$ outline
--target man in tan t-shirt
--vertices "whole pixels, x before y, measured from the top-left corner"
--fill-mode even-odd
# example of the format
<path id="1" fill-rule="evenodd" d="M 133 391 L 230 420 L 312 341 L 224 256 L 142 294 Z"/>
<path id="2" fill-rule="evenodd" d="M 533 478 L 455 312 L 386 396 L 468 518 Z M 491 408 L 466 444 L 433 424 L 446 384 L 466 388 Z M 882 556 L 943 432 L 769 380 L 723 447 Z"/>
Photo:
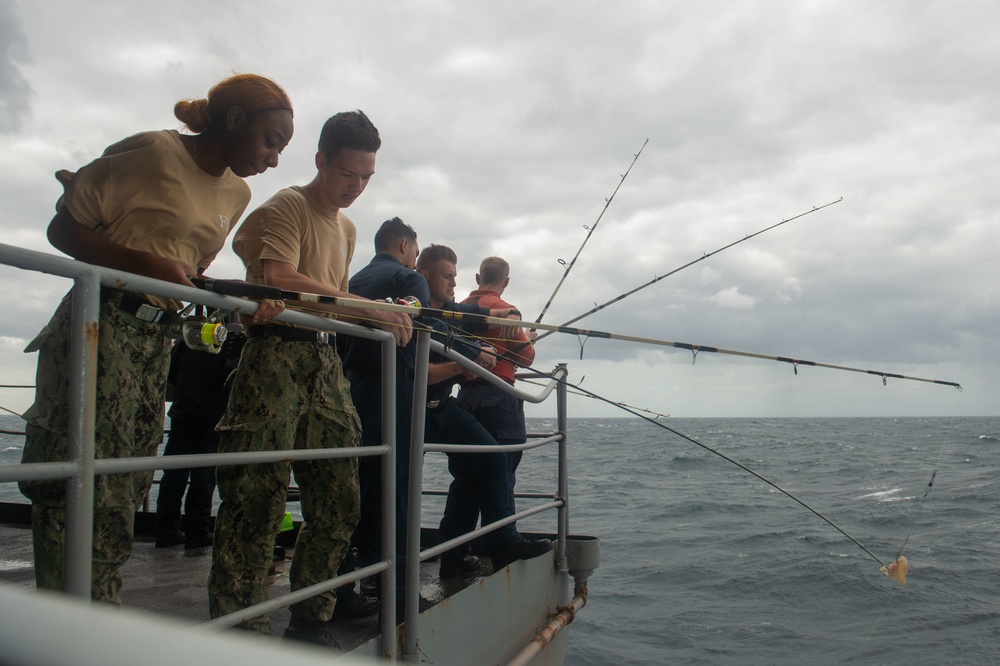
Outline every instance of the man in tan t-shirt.
<path id="1" fill-rule="evenodd" d="M 303 519 L 290 572 L 291 590 L 298 590 L 333 577 L 345 555 L 360 512 L 356 457 L 287 463 L 221 467 L 218 471 L 218 487 L 222 501 L 216 525 L 212 569 L 209 581 L 210 612 L 214 618 L 264 601 L 274 538 L 280 528 L 292 467 L 300 488 Z M 356 235 L 354 223 L 342 212 L 363 192 L 375 170 L 375 156 L 381 142 L 377 130 L 363 113 L 356 111 L 334 115 L 323 127 L 316 157 L 317 175 L 308 185 L 281 190 L 247 218 L 234 237 L 233 247 L 247 265 L 247 281 L 297 291 L 345 297 Z M 226 413 L 219 425 L 221 452 L 352 447 L 360 442 L 360 425 L 331 335 L 308 329 L 274 324 L 250 328 Z M 292 618 L 284 637 L 337 646 L 324 625 L 332 616 L 337 596 L 329 591 L 291 606 Z M 395 313 L 291 302 L 288 307 L 361 317 L 394 334 L 402 346 L 412 337 L 409 317 Z M 245 622 L 246 627 L 269 633 L 269 618 L 262 616 Z"/>

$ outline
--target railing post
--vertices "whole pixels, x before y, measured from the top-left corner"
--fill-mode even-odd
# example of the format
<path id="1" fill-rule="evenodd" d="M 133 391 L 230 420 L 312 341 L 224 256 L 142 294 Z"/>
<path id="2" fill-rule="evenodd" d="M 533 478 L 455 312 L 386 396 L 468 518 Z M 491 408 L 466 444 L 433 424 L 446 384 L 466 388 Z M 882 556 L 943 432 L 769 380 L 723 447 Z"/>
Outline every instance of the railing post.
<path id="1" fill-rule="evenodd" d="M 558 430 L 562 435 L 558 447 L 558 494 L 564 504 L 558 509 L 558 530 L 556 554 L 556 568 L 561 571 L 567 570 L 566 543 L 569 521 L 568 472 L 567 456 L 568 448 L 567 385 L 565 381 L 567 374 L 566 364 L 562 363 L 557 366 L 555 375 L 560 378 L 557 388 L 557 420 Z"/>
<path id="2" fill-rule="evenodd" d="M 64 557 L 64 591 L 84 599 L 91 599 L 94 508 L 94 475 L 96 392 L 100 291 L 99 273 L 95 271 L 76 279 L 72 299 L 72 331 L 70 355 L 71 367 L 68 413 L 68 460 L 78 464 L 77 473 L 66 482 L 66 531 Z"/>
<path id="3" fill-rule="evenodd" d="M 420 579 L 420 544 L 423 476 L 423 453 L 427 395 L 427 378 L 430 341 L 430 332 L 421 330 L 417 334 L 410 443 L 409 474 L 407 512 L 406 568 L 404 606 L 404 642 L 402 657 L 404 661 L 413 662 L 418 660 L 417 643 Z"/>
<path id="4" fill-rule="evenodd" d="M 381 456 L 381 558 L 390 562 L 391 566 L 381 574 L 381 632 L 382 654 L 387 659 L 395 663 L 396 649 L 395 617 L 397 565 L 396 552 L 396 468 L 397 446 L 410 444 L 396 442 L 396 347 L 392 338 L 381 341 L 381 362 L 382 372 L 381 398 L 382 402 L 381 419 L 382 442 L 390 447 L 390 452 Z"/>

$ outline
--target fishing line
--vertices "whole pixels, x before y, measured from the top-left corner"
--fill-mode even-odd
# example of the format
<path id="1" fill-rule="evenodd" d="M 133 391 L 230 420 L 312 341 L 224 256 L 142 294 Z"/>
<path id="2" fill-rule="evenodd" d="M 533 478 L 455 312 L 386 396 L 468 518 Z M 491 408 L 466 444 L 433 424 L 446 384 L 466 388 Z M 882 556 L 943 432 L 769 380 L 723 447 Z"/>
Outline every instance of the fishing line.
<path id="1" fill-rule="evenodd" d="M 583 242 L 573 258 L 568 264 L 560 258 L 558 262 L 566 267 L 564 273 L 553 292 L 544 306 L 535 323 L 540 323 L 575 263 L 603 216 L 643 150 L 648 142 L 648 137 L 638 152 L 634 156 L 633 160 L 626 171 L 622 176 L 612 195 L 606 199 L 605 205 L 594 224 L 588 228 L 585 224 L 584 227 L 588 232 Z"/>
<path id="2" fill-rule="evenodd" d="M 887 565 L 865 545 L 830 519 L 803 500 L 739 461 L 699 440 L 654 418 L 641 414 L 634 408 L 622 402 L 616 402 L 581 387 L 579 383 L 575 384 L 528 366 L 523 366 L 531 371 L 559 382 L 573 393 L 601 401 L 668 431 L 722 458 L 783 494 L 822 520 L 858 547 L 886 571 Z M 867 635 L 852 663 L 856 662 L 865 649 L 901 585 L 895 586 Z M 939 451 L 937 460 L 929 482 L 918 507 L 919 512 L 933 484 L 947 438 L 947 436 Z M 897 564 L 916 521 L 915 515 L 911 526 L 896 556 Z"/>
<path id="3" fill-rule="evenodd" d="M 647 413 L 653 415 L 654 420 L 661 418 L 669 418 L 671 415 L 640 407 L 638 407 L 621 401 L 612 404 Z M 587 398 L 594 399 L 594 396 L 572 389 L 567 389 L 569 393 L 575 395 Z M 540 382 L 534 381 L 529 379 L 518 379 L 520 381 L 537 386 L 545 386 Z M 582 385 L 582 380 L 575 385 Z"/>
<path id="4" fill-rule="evenodd" d="M 779 222 L 717 249 L 683 265 L 663 275 L 657 277 L 600 305 L 597 305 L 592 309 L 563 323 L 562 326 L 567 326 L 620 301 L 697 263 L 747 240 L 792 221 L 831 206 L 842 201 L 842 196 L 838 200 L 825 204 Z M 536 337 L 536 342 L 550 335 L 553 331 L 548 331 Z"/>
<path id="5" fill-rule="evenodd" d="M 955 407 L 949 420 L 942 443 L 939 448 L 930 479 L 919 502 L 906 534 L 896 554 L 896 560 L 898 561 L 911 536 L 918 517 L 923 510 L 923 506 L 932 487 L 945 449 L 950 439 L 954 426 L 960 400 L 960 396 L 956 401 Z M 855 655 L 851 663 L 856 663 L 861 654 L 865 651 L 871 639 L 881 622 L 901 585 L 894 587 L 878 615 L 873 621 L 871 627 L 858 651 Z"/>
<path id="6" fill-rule="evenodd" d="M 791 499 L 821 519 L 851 541 L 882 566 L 886 566 L 884 562 L 863 544 L 831 520 L 804 501 L 754 470 L 739 461 L 691 436 L 656 419 L 644 415 L 622 403 L 613 401 L 596 393 L 583 388 L 578 384 L 574 384 L 529 366 L 522 366 L 529 370 L 554 380 L 587 396 L 598 400 L 633 415 L 676 435 L 724 459 L 767 484 Z"/>
<path id="7" fill-rule="evenodd" d="M 904 539 L 896 555 L 897 561 L 906 546 L 911 536 L 917 520 L 923 509 L 923 506 L 932 487 L 940 466 L 940 462 L 946 447 L 948 445 L 954 425 L 960 397 L 956 401 L 955 409 L 954 409 L 940 447 L 938 449 L 937 455 L 931 472 L 931 476 L 926 486 Z"/>
<path id="8" fill-rule="evenodd" d="M 894 599 L 898 591 L 902 586 L 898 585 L 893 587 L 890 594 L 878 615 L 873 622 L 862 644 L 852 660 L 852 664 L 856 663 L 861 654 L 865 651 L 871 639 L 885 615 L 888 608 Z"/>

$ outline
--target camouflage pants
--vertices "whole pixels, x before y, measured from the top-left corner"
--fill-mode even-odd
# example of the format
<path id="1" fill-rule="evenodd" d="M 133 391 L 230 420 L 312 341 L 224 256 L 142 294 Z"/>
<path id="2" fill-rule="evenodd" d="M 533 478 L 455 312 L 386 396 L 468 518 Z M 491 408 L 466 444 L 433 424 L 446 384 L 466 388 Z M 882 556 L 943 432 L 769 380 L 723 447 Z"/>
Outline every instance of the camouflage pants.
<path id="1" fill-rule="evenodd" d="M 216 522 L 212 567 L 208 585 L 210 615 L 215 618 L 267 600 L 267 576 L 284 511 L 291 469 L 299 486 L 304 521 L 297 539 L 290 574 L 291 590 L 298 590 L 333 577 L 345 556 L 359 515 L 358 467 L 356 458 L 217 467 L 217 483 L 222 502 Z M 228 410 L 217 428 L 220 434 L 220 452 L 291 450 L 359 446 L 360 424 L 334 346 L 302 342 L 286 342 L 271 336 L 248 340 L 231 390 Z M 331 618 L 337 597 L 331 591 L 291 606 L 292 618 L 325 621 Z M 268 633 L 269 618 L 262 616 L 245 622 L 244 627 Z"/>
<path id="2" fill-rule="evenodd" d="M 114 458 L 155 455 L 163 436 L 164 388 L 169 359 L 170 342 L 159 325 L 141 321 L 117 308 L 121 292 L 116 292 L 100 309 L 96 394 L 96 458 Z M 26 437 L 22 463 L 47 462 L 68 460 L 68 394 L 73 375 L 70 367 L 71 297 L 64 298 L 51 320 L 25 351 L 39 351 L 35 404 L 25 413 Z M 120 604 L 121 578 L 120 569 L 131 553 L 134 514 L 151 486 L 152 471 L 95 477 L 92 577 L 92 598 Z M 66 481 L 22 481 L 19 488 L 32 502 L 32 521 L 36 584 L 38 588 L 59 590 L 63 588 Z"/>

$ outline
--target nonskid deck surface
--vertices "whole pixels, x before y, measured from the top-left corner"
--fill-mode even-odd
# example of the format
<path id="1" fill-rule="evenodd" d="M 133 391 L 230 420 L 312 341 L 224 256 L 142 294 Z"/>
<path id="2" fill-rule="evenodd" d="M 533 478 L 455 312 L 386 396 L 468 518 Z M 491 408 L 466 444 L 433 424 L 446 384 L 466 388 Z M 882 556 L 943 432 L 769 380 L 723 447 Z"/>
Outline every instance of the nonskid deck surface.
<path id="1" fill-rule="evenodd" d="M 209 617 L 206 585 L 211 563 L 211 547 L 187 550 L 182 545 L 169 548 L 155 548 L 152 539 L 136 538 L 132 556 L 123 568 L 123 607 L 153 612 L 196 623 L 207 621 Z M 34 589 L 33 559 L 30 527 L 0 524 L 0 583 L 26 589 Z M 490 575 L 492 571 L 488 559 L 482 565 L 480 572 L 445 581 L 438 579 L 438 562 L 426 562 L 421 565 L 421 595 L 435 603 L 460 591 L 479 578 Z M 367 618 L 337 621 L 330 625 L 341 647 L 348 651 L 378 635 L 377 614 Z M 288 572 L 291 554 L 290 550 L 286 559 L 276 563 L 275 572 L 269 579 L 269 597 L 275 597 L 289 590 Z M 290 613 L 286 607 L 270 614 L 272 633 L 277 639 L 288 625 Z"/>

